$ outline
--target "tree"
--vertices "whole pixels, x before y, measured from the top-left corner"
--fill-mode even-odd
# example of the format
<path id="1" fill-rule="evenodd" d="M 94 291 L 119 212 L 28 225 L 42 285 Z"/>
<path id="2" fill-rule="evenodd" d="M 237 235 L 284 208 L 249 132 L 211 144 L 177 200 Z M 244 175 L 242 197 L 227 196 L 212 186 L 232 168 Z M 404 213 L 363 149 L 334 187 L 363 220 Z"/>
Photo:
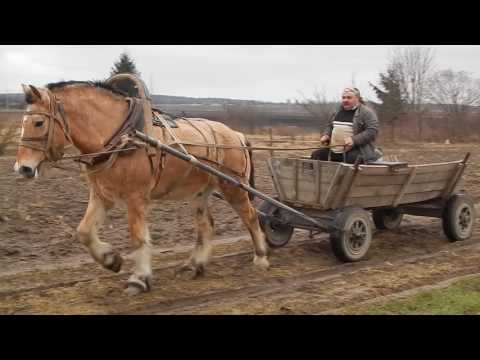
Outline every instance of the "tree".
<path id="1" fill-rule="evenodd" d="M 425 113 L 425 107 L 424 107 L 427 82 L 430 75 L 434 67 L 434 59 L 435 55 L 433 49 L 419 46 L 412 46 L 408 47 L 397 47 L 392 50 L 389 55 L 389 65 L 396 73 L 400 82 L 402 95 L 407 101 L 408 107 L 408 111 L 416 115 L 419 122 L 419 138 L 423 139 L 423 117 Z"/>
<path id="2" fill-rule="evenodd" d="M 428 79 L 434 67 L 434 59 L 435 55 L 433 49 L 416 46 L 410 47 L 397 47 L 392 50 L 389 56 L 389 62 L 388 67 L 394 71 L 395 75 L 399 82 L 402 95 L 410 106 L 413 111 L 418 113 L 423 110 L 422 105 L 424 104 Z"/>
<path id="3" fill-rule="evenodd" d="M 114 63 L 114 65 L 111 70 L 110 76 L 123 73 L 128 73 L 133 74 L 140 77 L 140 73 L 137 69 L 134 61 L 126 51 L 121 53 L 118 61 Z M 128 94 L 135 94 L 138 92 L 131 83 L 127 81 L 121 81 L 117 83 L 116 88 Z"/>
<path id="4" fill-rule="evenodd" d="M 471 73 L 464 71 L 442 70 L 434 73 L 430 78 L 428 82 L 427 97 L 430 102 L 439 106 L 448 116 L 448 130 L 453 139 L 458 135 L 456 129 L 460 127 L 458 123 L 471 111 L 472 107 L 480 104 L 480 80 L 472 77 Z M 456 123 L 454 127 L 452 123 Z"/>
<path id="5" fill-rule="evenodd" d="M 377 98 L 382 102 L 378 107 L 379 117 L 389 123 L 391 128 L 391 137 L 392 141 L 395 141 L 395 137 L 394 126 L 400 114 L 404 111 L 407 101 L 402 93 L 400 80 L 397 74 L 393 68 L 388 68 L 385 73 L 380 73 L 380 85 L 376 86 L 370 83 L 370 85 L 376 94 Z"/>
<path id="6" fill-rule="evenodd" d="M 299 104 L 314 117 L 318 119 L 321 127 L 324 128 L 328 123 L 328 122 L 338 106 L 338 103 L 332 102 L 327 99 L 325 90 L 321 91 L 320 92 L 316 87 L 313 94 L 313 99 L 309 99 L 305 97 L 302 93 L 303 101 L 296 100 L 296 103 Z"/>

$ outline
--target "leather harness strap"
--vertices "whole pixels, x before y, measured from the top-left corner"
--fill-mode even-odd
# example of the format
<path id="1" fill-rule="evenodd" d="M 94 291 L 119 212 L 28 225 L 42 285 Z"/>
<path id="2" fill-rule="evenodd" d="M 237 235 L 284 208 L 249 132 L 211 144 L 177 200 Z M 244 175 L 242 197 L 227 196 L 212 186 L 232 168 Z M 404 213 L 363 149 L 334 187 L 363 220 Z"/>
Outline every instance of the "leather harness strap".
<path id="1" fill-rule="evenodd" d="M 126 98 L 129 103 L 129 110 L 126 119 L 115 133 L 105 143 L 103 151 L 93 153 L 68 156 L 63 156 L 64 147 L 59 150 L 54 148 L 53 144 L 55 133 L 55 122 L 59 125 L 67 141 L 73 146 L 73 140 L 70 134 L 71 129 L 63 105 L 50 90 L 46 89 L 49 99 L 49 111 L 27 111 L 23 114 L 27 116 L 38 115 L 47 119 L 47 129 L 44 135 L 33 137 L 20 137 L 19 146 L 21 146 L 44 152 L 48 162 L 55 162 L 61 160 L 74 160 L 85 164 L 90 167 L 95 167 L 101 163 L 104 165 L 89 172 L 90 173 L 97 172 L 105 169 L 111 167 L 121 152 L 133 151 L 138 149 L 141 145 L 129 146 L 129 140 L 125 141 L 123 137 L 135 129 L 143 131 L 144 127 L 143 107 L 139 99 Z"/>
<path id="2" fill-rule="evenodd" d="M 47 124 L 47 130 L 45 134 L 41 136 L 31 137 L 20 137 L 19 146 L 21 146 L 44 152 L 48 161 L 56 161 L 62 158 L 64 148 L 59 151 L 53 148 L 53 143 L 55 132 L 55 122 L 59 125 L 67 141 L 73 144 L 70 134 L 70 127 L 62 105 L 51 92 L 47 89 L 49 97 L 49 112 L 35 111 L 26 111 L 24 115 L 29 116 L 36 115 L 45 117 L 48 119 Z M 58 112 L 61 117 L 57 116 Z"/>

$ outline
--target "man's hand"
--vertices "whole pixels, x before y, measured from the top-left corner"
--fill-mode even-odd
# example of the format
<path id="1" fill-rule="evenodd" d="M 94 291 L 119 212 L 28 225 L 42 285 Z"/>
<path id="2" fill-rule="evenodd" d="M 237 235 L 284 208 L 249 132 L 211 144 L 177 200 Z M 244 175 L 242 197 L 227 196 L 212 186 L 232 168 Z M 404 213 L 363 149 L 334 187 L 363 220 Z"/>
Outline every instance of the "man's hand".
<path id="1" fill-rule="evenodd" d="M 345 147 L 345 151 L 347 152 L 351 150 L 353 148 L 354 144 L 352 137 L 348 137 L 344 139 L 344 142 L 346 146 Z"/>
<path id="2" fill-rule="evenodd" d="M 323 145 L 328 145 L 330 140 L 330 137 L 327 135 L 323 135 L 320 140 L 320 143 Z"/>

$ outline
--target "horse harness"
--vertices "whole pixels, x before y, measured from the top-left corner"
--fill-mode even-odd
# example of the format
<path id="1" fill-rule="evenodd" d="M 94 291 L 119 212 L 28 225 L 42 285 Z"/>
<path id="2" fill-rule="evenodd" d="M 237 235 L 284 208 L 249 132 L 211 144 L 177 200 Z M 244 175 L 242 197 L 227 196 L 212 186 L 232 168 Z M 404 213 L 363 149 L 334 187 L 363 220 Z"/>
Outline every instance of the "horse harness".
<path id="1" fill-rule="evenodd" d="M 44 152 L 48 161 L 56 161 L 63 157 L 62 151 L 58 152 L 53 146 L 53 142 L 55 134 L 55 121 L 60 126 L 66 139 L 73 144 L 70 134 L 70 127 L 64 111 L 62 103 L 48 90 L 49 94 L 49 112 L 35 111 L 27 111 L 23 114 L 27 116 L 37 115 L 45 117 L 48 119 L 47 130 L 43 135 L 34 137 L 20 137 L 19 146 L 21 146 Z"/>
<path id="2" fill-rule="evenodd" d="M 56 162 L 60 160 L 71 160 L 83 163 L 88 167 L 92 168 L 102 163 L 106 165 L 89 173 L 100 171 L 112 166 L 119 154 L 135 150 L 146 145 L 132 141 L 126 136 L 135 130 L 143 131 L 145 123 L 143 108 L 141 100 L 134 98 L 128 98 L 126 99 L 129 104 L 129 110 L 126 118 L 120 127 L 103 145 L 103 150 L 99 152 L 68 156 L 63 156 L 63 151 L 65 147 L 59 151 L 54 148 L 53 144 L 55 133 L 55 123 L 58 123 L 66 139 L 73 145 L 73 141 L 70 134 L 71 130 L 63 105 L 50 90 L 46 89 L 49 99 L 49 112 L 37 111 L 25 111 L 25 116 L 38 115 L 47 118 L 47 130 L 43 135 L 34 137 L 20 137 L 19 146 L 21 146 L 41 151 L 45 154 L 47 161 L 52 162 Z M 152 159 L 149 155 L 150 161 L 153 169 Z"/>
<path id="3" fill-rule="evenodd" d="M 104 144 L 103 150 L 99 152 L 76 155 L 70 155 L 64 156 L 65 147 L 59 151 L 53 147 L 55 132 L 55 121 L 59 125 L 67 141 L 73 146 L 70 125 L 62 104 L 50 90 L 46 89 L 49 97 L 49 112 L 35 111 L 25 111 L 26 116 L 37 115 L 48 118 L 47 130 L 44 135 L 35 137 L 21 137 L 19 145 L 44 152 L 47 161 L 54 163 L 61 160 L 72 160 L 87 165 L 87 168 L 91 168 L 90 173 L 102 171 L 111 167 L 121 153 L 125 153 L 137 150 L 142 147 L 146 149 L 153 175 L 157 185 L 160 179 L 160 175 L 165 165 L 166 153 L 162 150 L 157 150 L 153 155 L 148 153 L 147 145 L 134 139 L 131 135 L 135 130 L 144 131 L 145 121 L 142 100 L 130 97 L 126 99 L 129 104 L 128 114 L 120 127 Z M 158 109 L 152 109 L 153 115 L 153 125 L 165 128 L 174 142 L 168 145 L 178 145 L 184 152 L 189 153 L 182 145 L 201 145 L 185 142 L 181 142 L 171 130 L 178 127 L 174 120 Z M 227 146 L 218 145 L 214 130 L 209 125 L 215 144 L 205 144 L 207 149 L 207 157 L 197 156 L 199 160 L 205 161 L 230 173 L 234 176 L 244 177 L 245 173 L 241 174 L 231 169 L 226 169 L 219 161 L 218 150 Z M 204 134 L 190 119 L 182 118 L 191 126 L 200 133 L 204 140 L 208 142 Z M 215 160 L 210 159 L 210 147 L 215 148 Z M 249 148 L 240 140 L 242 146 L 228 146 L 228 148 Z M 151 158 L 156 156 L 156 162 Z"/>

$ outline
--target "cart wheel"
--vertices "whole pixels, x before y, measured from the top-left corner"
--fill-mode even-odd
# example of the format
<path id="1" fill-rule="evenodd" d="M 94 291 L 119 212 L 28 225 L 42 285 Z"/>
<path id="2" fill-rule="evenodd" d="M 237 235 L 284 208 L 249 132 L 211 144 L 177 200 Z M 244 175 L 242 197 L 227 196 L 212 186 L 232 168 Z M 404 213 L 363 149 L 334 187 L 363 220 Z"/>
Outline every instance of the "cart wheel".
<path id="1" fill-rule="evenodd" d="M 382 229 L 393 230 L 399 227 L 403 219 L 403 213 L 397 209 L 393 208 L 389 208 L 385 209 L 376 209 L 372 211 L 373 220 L 377 229 Z"/>
<path id="2" fill-rule="evenodd" d="M 292 236 L 294 228 L 292 226 L 284 224 L 279 221 L 272 220 L 261 215 L 259 215 L 259 221 L 262 228 L 265 233 L 267 243 L 273 248 L 279 248 L 285 246 L 290 240 Z M 275 216 L 278 209 L 273 205 L 265 201 L 259 206 L 259 210 L 267 214 Z"/>
<path id="3" fill-rule="evenodd" d="M 471 197 L 465 194 L 454 194 L 448 201 L 444 209 L 442 217 L 442 223 L 444 232 L 448 239 L 452 242 L 465 240 L 471 237 L 473 230 L 476 217 L 474 203 Z"/>
<path id="4" fill-rule="evenodd" d="M 354 207 L 356 208 L 348 208 L 339 213 L 335 218 L 335 222 L 339 229 L 340 230 L 334 230 L 330 235 L 330 243 L 335 256 L 340 260 L 346 262 L 353 262 L 361 260 L 365 256 L 369 249 L 372 239 L 372 226 L 369 214 L 366 210 Z"/>

